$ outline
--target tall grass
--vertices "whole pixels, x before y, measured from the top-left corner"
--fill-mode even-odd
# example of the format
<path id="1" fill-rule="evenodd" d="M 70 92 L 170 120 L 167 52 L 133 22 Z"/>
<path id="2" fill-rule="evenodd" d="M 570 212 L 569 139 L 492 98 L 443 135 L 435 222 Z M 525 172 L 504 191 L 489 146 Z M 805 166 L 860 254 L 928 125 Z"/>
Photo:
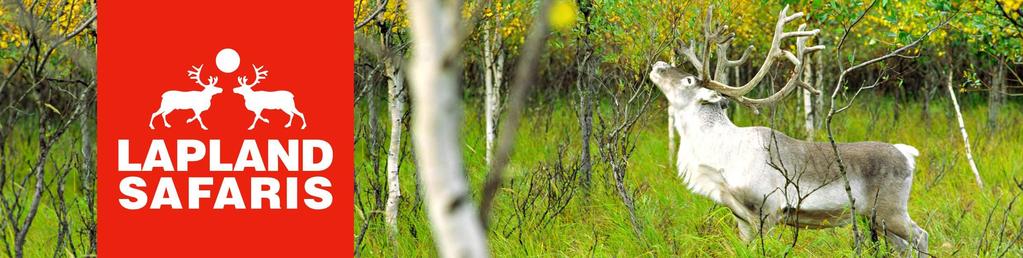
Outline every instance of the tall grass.
<path id="1" fill-rule="evenodd" d="M 541 166 L 550 166 L 562 146 L 566 147 L 565 164 L 576 160 L 579 154 L 578 123 L 572 103 L 547 103 L 528 114 L 522 125 L 504 186 L 497 198 L 489 228 L 489 241 L 492 251 L 500 257 L 545 257 L 678 256 L 689 257 L 782 256 L 815 257 L 827 255 L 854 256 L 851 226 L 819 230 L 801 230 L 793 249 L 793 227 L 778 227 L 753 244 L 739 240 L 734 218 L 726 208 L 688 191 L 669 160 L 665 107 L 662 100 L 640 121 L 635 133 L 636 149 L 630 160 L 626 181 L 634 195 L 642 232 L 634 233 L 626 208 L 612 186 L 608 170 L 603 164 L 595 164 L 594 185 L 587 191 L 580 189 L 565 208 L 547 223 L 539 223 L 537 218 L 545 217 L 547 198 L 537 198 L 530 208 L 522 209 L 522 201 L 529 192 L 528 173 L 542 173 Z M 1023 163 L 1018 162 L 1023 156 L 1023 115 L 1019 105 L 1010 103 L 1002 113 L 999 130 L 993 132 L 986 127 L 987 111 L 982 102 L 964 107 L 963 114 L 980 171 L 987 187 L 981 190 L 975 184 L 964 154 L 962 140 L 950 105 L 938 102 L 925 116 L 919 103 L 896 103 L 892 100 L 879 97 L 859 101 L 854 108 L 836 117 L 833 124 L 837 140 L 844 142 L 872 140 L 913 145 L 920 150 L 910 203 L 910 212 L 915 221 L 930 233 L 930 252 L 938 256 L 1023 256 L 1023 201 L 1013 201 L 1023 190 L 1016 187 L 1014 180 L 1023 181 Z M 436 256 L 430 233 L 430 224 L 417 193 L 413 159 L 405 157 L 401 172 L 403 196 L 399 218 L 400 236 L 396 247 L 389 241 L 382 216 L 374 216 L 373 198 L 367 187 L 372 180 L 378 180 L 367 157 L 365 136 L 360 136 L 355 152 L 356 180 L 363 192 L 359 201 L 366 203 L 366 214 L 356 208 L 354 224 L 357 235 L 366 218 L 371 218 L 361 250 L 366 257 L 393 256 Z M 465 171 L 477 200 L 487 172 L 484 156 L 482 120 L 474 103 L 469 103 L 463 128 Z M 770 126 L 797 138 L 803 138 L 802 119 L 794 104 L 779 109 L 772 118 L 770 110 L 755 116 L 741 106 L 732 119 L 740 126 Z M 885 241 L 870 242 L 868 234 L 863 249 L 865 255 L 885 254 Z M 362 128 L 365 123 L 365 108 L 359 108 L 355 126 Z M 825 132 L 819 129 L 814 139 L 826 140 Z M 381 121 L 381 128 L 387 128 L 387 121 Z M 557 192 L 565 189 L 553 189 L 544 193 Z"/>

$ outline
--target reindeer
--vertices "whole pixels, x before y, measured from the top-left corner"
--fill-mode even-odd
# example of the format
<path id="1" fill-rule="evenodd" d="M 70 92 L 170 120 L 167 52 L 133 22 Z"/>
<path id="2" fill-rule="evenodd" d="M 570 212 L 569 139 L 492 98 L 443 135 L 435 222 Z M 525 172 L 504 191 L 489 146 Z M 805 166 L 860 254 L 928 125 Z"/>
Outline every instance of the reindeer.
<path id="1" fill-rule="evenodd" d="M 204 124 L 201 118 L 201 113 L 209 109 L 212 96 L 223 92 L 222 88 L 216 87 L 215 86 L 219 78 L 213 76 L 209 76 L 208 83 L 201 82 L 200 75 L 203 65 L 198 67 L 192 66 L 192 70 L 188 71 L 189 78 L 195 80 L 197 84 L 203 87 L 203 91 L 167 91 L 161 95 L 162 100 L 159 109 L 151 115 L 151 119 L 148 127 L 155 130 L 152 122 L 158 114 L 162 117 L 165 127 L 170 128 L 170 124 L 166 121 L 166 116 L 174 110 L 185 109 L 190 109 L 194 111 L 194 116 L 188 119 L 186 123 L 190 123 L 193 121 L 198 120 L 201 127 L 204 131 L 208 129 Z"/>
<path id="2" fill-rule="evenodd" d="M 268 71 L 262 71 L 263 66 L 257 67 L 252 64 L 256 76 L 252 84 L 248 84 L 247 76 L 238 77 L 239 87 L 233 89 L 233 92 L 244 97 L 246 109 L 252 111 L 255 115 L 254 119 L 248 130 L 253 130 L 258 120 L 269 124 L 269 120 L 261 116 L 261 112 L 266 109 L 273 110 L 281 110 L 290 116 L 287 124 L 283 127 L 287 128 L 291 126 L 294 115 L 298 115 L 302 120 L 303 124 L 301 129 L 305 129 L 307 125 L 303 113 L 299 112 L 295 106 L 294 99 L 294 95 L 288 91 L 254 91 L 250 88 L 266 78 Z"/>
<path id="3" fill-rule="evenodd" d="M 677 155 L 678 172 L 690 191 L 707 197 L 729 208 L 737 219 L 741 239 L 751 241 L 754 237 L 754 228 L 767 229 L 778 223 L 799 227 L 820 228 L 840 226 L 851 222 L 848 207 L 852 197 L 857 216 L 871 216 L 871 229 L 875 235 L 881 232 L 903 254 L 913 247 L 921 257 L 927 255 L 929 235 L 910 218 L 907 207 L 918 149 L 907 145 L 876 142 L 839 143 L 837 149 L 846 164 L 848 188 L 836 163 L 836 156 L 829 143 L 800 141 L 767 127 L 736 127 L 724 112 L 726 98 L 753 108 L 773 104 L 798 87 L 818 92 L 800 78 L 805 56 L 823 46 L 806 47 L 806 40 L 817 34 L 818 30 L 806 30 L 803 24 L 797 31 L 785 32 L 785 24 L 803 16 L 801 12 L 787 16 L 787 7 L 780 12 L 766 60 L 750 81 L 740 86 L 729 86 L 710 77 L 710 44 L 727 47 L 734 35 L 724 33 L 728 26 L 716 30 L 711 20 L 712 7 L 708 9 L 701 60 L 696 55 L 693 41 L 688 47 L 683 44 L 683 53 L 700 74 L 695 76 L 661 61 L 654 63 L 648 76 L 668 100 L 672 126 L 680 133 L 680 140 Z M 780 90 L 765 98 L 749 98 L 744 96 L 757 86 L 773 66 L 778 58 L 788 60 L 793 66 L 786 83 Z M 796 38 L 795 53 L 781 49 L 780 43 L 787 38 Z M 728 59 L 727 54 L 718 53 L 718 59 Z M 725 69 L 719 61 L 716 69 Z"/>

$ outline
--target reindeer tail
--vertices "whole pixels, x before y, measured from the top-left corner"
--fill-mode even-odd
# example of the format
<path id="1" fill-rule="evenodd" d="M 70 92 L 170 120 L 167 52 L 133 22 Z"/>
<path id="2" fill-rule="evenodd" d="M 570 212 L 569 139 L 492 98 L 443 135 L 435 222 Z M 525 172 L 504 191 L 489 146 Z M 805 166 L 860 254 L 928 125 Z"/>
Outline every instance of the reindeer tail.
<path id="1" fill-rule="evenodd" d="M 915 169 L 915 158 L 920 155 L 919 151 L 914 147 L 909 145 L 903 144 L 893 144 L 894 147 L 906 157 L 906 161 L 911 171 Z"/>

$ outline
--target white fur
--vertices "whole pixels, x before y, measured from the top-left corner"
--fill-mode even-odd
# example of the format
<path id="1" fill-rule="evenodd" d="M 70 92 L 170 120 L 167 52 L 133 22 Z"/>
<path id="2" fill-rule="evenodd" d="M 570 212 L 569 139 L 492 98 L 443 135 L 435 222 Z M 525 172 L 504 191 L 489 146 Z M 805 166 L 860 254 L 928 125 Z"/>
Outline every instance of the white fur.
<path id="1" fill-rule="evenodd" d="M 920 155 L 919 151 L 914 147 L 909 145 L 903 144 L 893 144 L 895 148 L 903 154 L 906 158 L 908 166 L 911 171 L 915 169 L 915 158 Z"/>

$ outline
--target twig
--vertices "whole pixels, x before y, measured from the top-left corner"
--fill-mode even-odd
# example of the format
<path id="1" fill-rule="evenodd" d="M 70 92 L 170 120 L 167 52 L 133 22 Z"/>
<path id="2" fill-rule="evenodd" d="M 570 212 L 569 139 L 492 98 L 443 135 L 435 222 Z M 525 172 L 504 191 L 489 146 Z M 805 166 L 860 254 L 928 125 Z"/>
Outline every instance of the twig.
<path id="1" fill-rule="evenodd" d="M 362 27 L 366 25 L 371 21 L 373 20 L 381 13 L 385 10 L 388 2 L 388 0 L 383 0 L 375 10 L 367 17 L 362 21 L 356 24 L 354 27 L 353 31 L 357 31 Z"/>

